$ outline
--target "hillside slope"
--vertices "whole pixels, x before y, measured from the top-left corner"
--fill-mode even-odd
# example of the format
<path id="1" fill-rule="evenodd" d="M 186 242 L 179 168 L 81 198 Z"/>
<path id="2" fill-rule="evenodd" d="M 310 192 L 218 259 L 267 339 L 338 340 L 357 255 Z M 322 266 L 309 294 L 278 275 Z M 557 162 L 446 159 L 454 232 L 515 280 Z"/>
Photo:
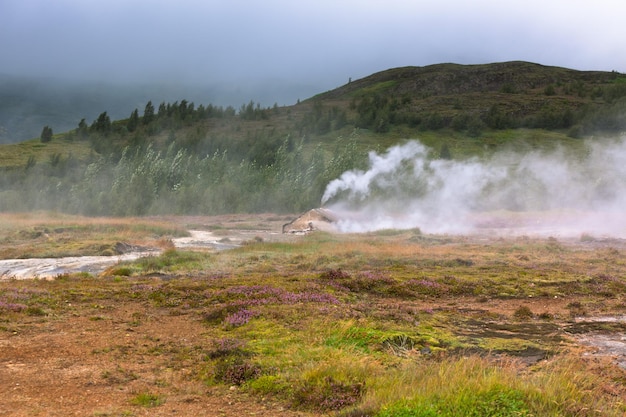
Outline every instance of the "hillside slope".
<path id="1" fill-rule="evenodd" d="M 0 145 L 0 210 L 49 209 L 96 215 L 120 215 L 198 213 L 206 214 L 271 211 L 296 212 L 319 205 L 326 185 L 346 171 L 366 166 L 368 150 L 382 150 L 405 139 L 417 138 L 432 150 L 431 158 L 462 159 L 469 156 L 484 156 L 502 149 L 525 151 L 565 146 L 584 153 L 582 137 L 620 135 L 626 128 L 626 76 L 613 72 L 585 72 L 521 62 L 483 65 L 442 64 L 425 67 L 405 67 L 380 72 L 289 106 L 262 107 L 252 100 L 238 109 L 186 101 L 148 103 L 132 112 L 127 119 L 113 120 L 105 110 L 92 122 L 85 121 L 70 131 L 11 145 Z"/>
<path id="2" fill-rule="evenodd" d="M 348 103 L 356 113 L 355 120 L 357 125 L 383 132 L 395 125 L 405 123 L 426 131 L 450 126 L 456 130 L 469 130 L 476 133 L 485 128 L 498 129 L 523 127 L 528 128 L 569 129 L 576 126 L 575 135 L 601 130 L 619 131 L 626 128 L 622 118 L 626 93 L 626 76 L 615 72 L 581 71 L 516 61 L 481 65 L 440 64 L 423 67 L 403 67 L 380 72 L 319 95 L 313 99 L 325 102 Z"/>
<path id="3" fill-rule="evenodd" d="M 480 65 L 438 64 L 421 67 L 403 67 L 386 70 L 355 81 L 319 96 L 326 99 L 348 97 L 373 91 L 378 85 L 391 94 L 400 95 L 408 94 L 413 96 L 428 95 L 443 95 L 477 93 L 504 92 L 512 93 L 540 89 L 551 84 L 563 85 L 580 82 L 598 85 L 612 82 L 620 76 L 617 72 L 581 71 L 520 61 L 506 62 Z M 388 83 L 383 86 L 379 83 Z"/>

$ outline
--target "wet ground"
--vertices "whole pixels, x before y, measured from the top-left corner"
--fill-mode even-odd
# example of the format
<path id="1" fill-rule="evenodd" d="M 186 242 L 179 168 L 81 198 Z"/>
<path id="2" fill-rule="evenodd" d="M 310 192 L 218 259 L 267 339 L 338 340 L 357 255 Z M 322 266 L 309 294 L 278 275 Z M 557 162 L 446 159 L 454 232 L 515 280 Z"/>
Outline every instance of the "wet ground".
<path id="1" fill-rule="evenodd" d="M 120 262 L 133 260 L 143 257 L 157 255 L 161 252 L 157 249 L 133 247 L 129 245 L 119 244 L 125 248 L 125 252 L 115 256 L 89 256 L 49 258 L 8 259 L 0 261 L 0 280 L 7 279 L 31 279 L 35 278 L 50 279 L 63 274 L 84 272 L 92 274 L 97 274 Z M 238 236 L 218 236 L 209 231 L 197 230 L 190 230 L 189 236 L 171 239 L 176 248 L 187 249 L 197 249 L 222 250 L 231 249 L 240 245 L 245 237 L 245 233 Z"/>
<path id="2" fill-rule="evenodd" d="M 530 344 L 541 342 L 538 346 L 522 346 L 518 349 L 499 349 L 489 350 L 491 354 L 505 353 L 506 355 L 513 356 L 530 365 L 551 356 L 555 353 L 545 349 L 540 346 L 554 346 L 571 341 L 581 346 L 589 348 L 583 355 L 588 356 L 609 358 L 622 368 L 626 370 L 626 314 L 617 316 L 576 317 L 570 322 L 558 322 L 535 320 L 526 322 L 492 321 L 469 320 L 463 323 L 462 330 L 458 334 L 472 340 L 483 339 L 508 341 L 516 339 L 522 341 L 526 341 Z"/>
<path id="3" fill-rule="evenodd" d="M 577 318 L 574 323 L 567 327 L 566 330 L 579 343 L 592 349 L 585 354 L 592 356 L 611 357 L 622 369 L 626 369 L 626 315 L 620 315 L 618 316 L 608 316 L 586 317 Z"/>
<path id="4" fill-rule="evenodd" d="M 47 279 L 69 273 L 73 273 L 86 272 L 92 274 L 96 274 L 111 266 L 123 261 L 133 260 L 145 256 L 156 255 L 157 251 L 148 251 L 146 252 L 132 252 L 116 256 L 88 256 L 53 258 L 40 258 L 0 260 L 0 280 L 5 279 L 32 279 L 36 278 Z"/>
<path id="5" fill-rule="evenodd" d="M 621 368 L 626 369 L 626 315 L 619 316 L 589 317 L 579 317 L 565 323 L 544 322 L 537 320 L 530 322 L 516 324 L 495 322 L 469 321 L 465 323 L 466 337 L 475 338 L 517 339 L 530 341 L 537 340 L 556 342 L 566 339 L 574 340 L 578 344 L 590 348 L 586 355 L 612 358 Z M 119 262 L 137 259 L 141 257 L 159 255 L 159 249 L 132 246 L 121 243 L 120 255 L 112 256 L 91 256 L 51 258 L 12 259 L 0 260 L 0 280 L 15 279 L 52 279 L 63 274 L 84 272 L 96 275 Z M 232 249 L 248 241 L 263 240 L 282 240 L 295 238 L 280 233 L 277 225 L 272 225 L 271 229 L 258 229 L 241 225 L 237 227 L 212 230 L 190 230 L 188 236 L 171 239 L 174 247 L 184 249 L 194 249 L 216 251 Z M 624 247 L 626 242 L 622 239 L 594 237 L 588 236 L 586 240 L 575 239 L 574 244 L 596 247 L 605 243 L 612 247 Z M 552 353 L 531 347 L 515 352 L 506 351 L 517 356 L 530 363 L 546 358 Z M 474 240 L 493 239 L 493 233 L 472 236 Z M 560 238 L 561 244 L 568 241 Z M 225 222 L 229 227 L 234 225 Z"/>

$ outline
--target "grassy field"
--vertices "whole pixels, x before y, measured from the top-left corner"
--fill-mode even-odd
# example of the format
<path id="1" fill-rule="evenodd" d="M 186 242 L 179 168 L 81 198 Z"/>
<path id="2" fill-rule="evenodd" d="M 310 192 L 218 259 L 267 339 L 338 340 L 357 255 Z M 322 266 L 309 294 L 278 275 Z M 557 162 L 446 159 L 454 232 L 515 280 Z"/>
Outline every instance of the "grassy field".
<path id="1" fill-rule="evenodd" d="M 426 236 L 418 230 L 389 230 L 360 235 L 313 233 L 301 237 L 277 234 L 286 218 L 269 215 L 212 218 L 98 219 L 92 224 L 84 218 L 3 216 L 0 228 L 3 255 L 13 254 L 11 246 L 25 245 L 30 232 L 46 227 L 48 236 L 62 224 L 77 233 L 63 236 L 69 241 L 117 242 L 121 240 L 149 246 L 194 227 L 215 231 L 227 238 L 230 232 L 249 231 L 250 239 L 238 248 L 221 252 L 166 249 L 161 255 L 115 266 L 99 276 L 81 274 L 61 276 L 54 280 L 7 280 L 0 283 L 0 415 L 87 415 L 100 416 L 179 415 L 422 416 L 622 416 L 626 410 L 626 372 L 608 357 L 596 355 L 580 341 L 582 336 L 618 334 L 626 329 L 620 322 L 594 322 L 595 317 L 620 316 L 626 312 L 625 288 L 626 245 L 622 240 L 533 238 L 494 238 L 487 236 Z M 55 240 L 32 235 L 33 246 L 46 253 L 54 252 Z"/>
<path id="2" fill-rule="evenodd" d="M 50 163 L 55 158 L 60 158 L 64 160 L 71 159 L 82 161 L 86 160 L 93 152 L 89 144 L 84 141 L 76 141 L 70 140 L 66 134 L 55 135 L 52 141 L 43 144 L 40 139 L 34 139 L 25 141 L 18 143 L 1 145 L 2 159 L 2 168 L 8 168 L 13 169 L 26 167 L 29 163 L 29 158 L 31 164 L 40 163 Z"/>
<path id="3" fill-rule="evenodd" d="M 115 247 L 121 243 L 128 245 L 139 245 L 151 247 L 167 247 L 169 238 L 187 235 L 187 230 L 167 222 L 153 219 L 125 218 L 103 218 L 83 217 L 47 212 L 33 212 L 29 213 L 3 213 L 0 217 L 0 259 L 102 255 L 107 256 L 118 254 Z"/>

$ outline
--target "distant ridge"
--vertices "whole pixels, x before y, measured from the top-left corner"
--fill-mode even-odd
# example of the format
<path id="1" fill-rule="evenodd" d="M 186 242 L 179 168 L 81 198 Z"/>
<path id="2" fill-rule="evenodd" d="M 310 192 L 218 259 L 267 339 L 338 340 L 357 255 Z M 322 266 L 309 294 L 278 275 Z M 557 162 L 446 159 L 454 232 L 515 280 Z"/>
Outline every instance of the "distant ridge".
<path id="1" fill-rule="evenodd" d="M 583 71 L 519 61 L 490 64 L 468 65 L 448 63 L 417 67 L 403 67 L 390 69 L 350 82 L 335 89 L 314 96 L 311 101 L 339 107 L 347 107 L 354 112 L 355 126 L 383 133 L 398 125 L 405 125 L 422 130 L 435 130 L 446 128 L 467 132 L 476 137 L 484 129 L 513 129 L 517 128 L 568 129 L 573 137 L 604 131 L 613 133 L 626 130 L 626 76 L 617 72 Z"/>
<path id="2" fill-rule="evenodd" d="M 439 95 L 496 92 L 500 92 L 504 89 L 515 92 L 540 88 L 550 84 L 580 82 L 599 84 L 610 82 L 621 74 L 614 72 L 582 71 L 521 61 L 510 61 L 490 64 L 466 65 L 450 63 L 437 64 L 426 66 L 410 66 L 388 69 L 351 82 L 333 90 L 315 97 L 321 99 L 338 99 L 353 96 L 355 92 L 382 83 L 389 83 L 385 91 L 394 94 L 434 94 Z"/>
<path id="3" fill-rule="evenodd" d="M 450 128 L 475 136 L 485 129 L 537 128 L 546 129 L 571 129 L 571 136 L 587 135 L 599 131 L 618 132 L 626 130 L 626 104 L 621 101 L 626 95 L 626 76 L 617 72 L 583 71 L 520 61 L 487 64 L 467 65 L 451 63 L 393 68 L 375 73 L 271 112 L 257 112 L 258 108 L 247 108 L 254 98 L 243 99 L 245 92 L 238 92 L 242 107 L 230 109 L 235 113 L 244 107 L 256 114 L 248 114 L 235 132 L 237 136 L 253 137 L 259 135 L 259 125 L 250 122 L 262 115 L 276 136 L 298 136 L 325 135 L 348 126 L 384 133 L 400 125 L 423 131 Z M 117 90 L 96 85 L 75 84 L 67 88 L 56 85 L 51 81 L 22 81 L 0 77 L 0 143 L 13 143 L 39 136 L 44 126 L 51 126 L 55 134 L 75 129 L 83 117 L 89 125 L 103 111 L 114 120 L 124 120 L 135 109 L 142 110 L 148 101 L 157 106 L 163 101 L 186 101 L 199 105 L 215 104 L 211 98 L 220 97 L 219 90 L 190 91 L 181 88 L 179 95 L 173 86 L 152 89 L 139 85 Z M 266 96 L 271 93 L 283 97 L 288 86 L 276 87 L 268 84 L 265 101 L 277 103 Z M 233 135 L 232 127 L 220 122 L 216 135 Z"/>

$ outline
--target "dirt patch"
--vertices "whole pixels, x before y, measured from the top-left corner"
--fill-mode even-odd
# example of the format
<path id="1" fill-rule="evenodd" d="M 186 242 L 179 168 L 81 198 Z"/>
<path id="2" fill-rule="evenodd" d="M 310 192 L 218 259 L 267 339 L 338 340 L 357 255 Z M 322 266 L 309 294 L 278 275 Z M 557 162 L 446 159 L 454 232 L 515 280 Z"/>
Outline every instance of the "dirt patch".
<path id="1" fill-rule="evenodd" d="M 237 389 L 226 387 L 209 387 L 194 373 L 212 341 L 205 328 L 196 317 L 184 315 L 159 314 L 157 310 L 130 303 L 116 303 L 101 306 L 96 313 L 87 306 L 77 305 L 69 317 L 39 322 L 35 319 L 3 333 L 0 343 L 0 416 L 134 415 L 236 416 L 246 415 L 269 416 L 305 416 L 309 414 L 287 410 L 284 405 L 269 400 L 255 399 Z M 133 400 L 142 394 L 151 394 L 163 401 L 156 407 L 136 405 Z"/>
<path id="2" fill-rule="evenodd" d="M 149 416 L 182 415 L 189 416 L 308 416 L 312 414 L 287 409 L 287 405 L 267 398 L 254 397 L 235 387 L 208 385 L 198 373 L 213 340 L 199 316 L 155 308 L 148 304 L 122 300 L 92 300 L 88 303 L 68 302 L 65 307 L 67 312 L 58 316 L 30 316 L 18 323 L 0 322 L 0 416 L 64 415 Z M 228 249 L 260 236 L 260 240 L 284 239 L 280 229 L 286 218 L 261 216 L 221 216 L 209 218 L 163 218 L 158 221 L 174 223 L 197 230 L 178 242 L 181 248 L 204 250 Z M 138 245 L 122 244 L 117 249 L 125 254 L 117 256 L 10 260 L 0 261 L 0 275 L 5 271 L 5 278 L 20 276 L 31 278 L 57 275 L 69 272 L 85 271 L 96 274 L 113 263 L 143 255 L 132 251 Z M 138 398 L 156 398 L 153 403 L 142 403 Z M 167 278 L 159 275 L 153 278 L 158 282 L 165 282 Z"/>
<path id="3" fill-rule="evenodd" d="M 350 241 L 333 246 L 333 251 L 309 254 L 269 251 L 235 251 L 210 255 L 216 259 L 232 255 L 242 276 L 269 280 L 258 291 L 274 289 L 275 280 L 285 280 L 296 286 L 299 280 L 311 280 L 312 289 L 319 290 L 314 281 L 326 269 L 337 272 L 345 266 L 359 286 L 346 289 L 336 285 L 331 289 L 354 303 L 341 311 L 332 304 L 318 306 L 321 315 L 337 314 L 340 318 L 381 320 L 400 323 L 404 329 L 418 326 L 432 314 L 439 320 L 423 339 L 416 337 L 408 348 L 433 357 L 449 348 L 449 353 L 512 356 L 530 365 L 554 355 L 555 346 L 583 346 L 591 356 L 602 346 L 621 350 L 623 340 L 607 339 L 625 332 L 623 323 L 595 322 L 589 318 L 624 310 L 620 295 L 597 294 L 596 288 L 609 293 L 615 280 L 588 277 L 621 276 L 621 247 L 604 249 L 592 257 L 586 249 L 599 245 L 598 241 L 571 241 L 571 245 L 585 248 L 585 256 L 564 251 L 560 241 L 542 241 L 533 246 L 493 245 L 494 239 L 481 236 L 458 238 L 446 236 L 414 245 L 411 232 L 390 235 L 380 234 L 376 247 Z M 276 416 L 315 416 L 290 409 L 288 405 L 272 398 L 256 397 L 237 387 L 207 385 L 204 364 L 216 337 L 215 326 L 207 325 L 207 312 L 193 306 L 196 295 L 193 278 L 157 271 L 142 277 L 136 291 L 186 279 L 180 292 L 155 292 L 154 297 L 132 298 L 133 277 L 83 279 L 74 286 L 70 276 L 67 287 L 55 293 L 54 305 L 48 311 L 21 311 L 17 320 L 0 320 L 0 416 L 53 415 L 120 415 Z M 171 219 L 187 230 L 197 231 L 181 242 L 201 250 L 215 250 L 214 244 L 242 245 L 248 242 L 290 242 L 304 237 L 282 234 L 283 216 L 224 216 Z M 526 282 L 518 295 L 490 291 L 486 284 L 480 294 L 459 286 L 459 292 L 421 293 L 393 293 L 404 288 L 394 279 L 370 273 L 354 278 L 364 263 L 374 271 L 394 271 L 405 280 L 423 280 L 422 286 L 453 282 L 455 271 L 482 282 L 491 275 L 509 277 L 512 284 L 532 274 L 532 284 Z M 26 288 L 21 280 L 5 301 L 19 307 L 21 296 L 40 296 L 41 287 Z M 203 279 L 232 278 L 217 266 L 210 265 Z M 455 352 L 448 338 L 471 341 L 472 348 Z M 387 239 L 401 241 L 393 246 L 395 252 L 410 248 L 407 256 L 389 252 Z M 546 286 L 546 291 L 535 291 L 544 284 L 556 285 L 563 279 L 562 292 Z M 288 311 L 281 307 L 271 312 L 279 318 Z M 342 279 L 324 279 L 325 285 L 337 284 Z M 583 310 L 586 315 L 583 322 L 573 314 Z M 440 270 L 447 270 L 452 278 L 438 275 Z M 289 321 L 293 331 L 301 324 Z M 483 239 L 490 244 L 483 254 Z M 507 275 L 515 267 L 520 273 Z M 579 278 L 573 280 L 562 271 Z M 225 279 L 224 288 L 232 284 Z M 379 292 L 377 282 L 386 293 Z"/>

